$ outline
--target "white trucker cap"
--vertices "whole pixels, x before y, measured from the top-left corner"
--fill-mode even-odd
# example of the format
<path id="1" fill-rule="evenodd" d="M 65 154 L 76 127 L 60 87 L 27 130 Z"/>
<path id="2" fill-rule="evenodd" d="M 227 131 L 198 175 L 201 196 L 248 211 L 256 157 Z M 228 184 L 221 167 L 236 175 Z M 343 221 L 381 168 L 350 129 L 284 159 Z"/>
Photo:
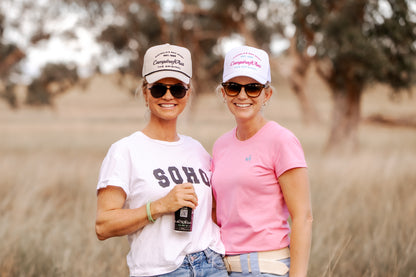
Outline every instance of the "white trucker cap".
<path id="1" fill-rule="evenodd" d="M 240 76 L 245 76 L 250 77 L 262 84 L 266 84 L 267 82 L 271 82 L 271 78 L 269 58 L 268 54 L 263 50 L 252 47 L 246 46 L 240 46 L 235 48 L 234 48 L 227 53 L 226 54 L 224 62 L 223 81 L 224 83 L 235 77 Z"/>

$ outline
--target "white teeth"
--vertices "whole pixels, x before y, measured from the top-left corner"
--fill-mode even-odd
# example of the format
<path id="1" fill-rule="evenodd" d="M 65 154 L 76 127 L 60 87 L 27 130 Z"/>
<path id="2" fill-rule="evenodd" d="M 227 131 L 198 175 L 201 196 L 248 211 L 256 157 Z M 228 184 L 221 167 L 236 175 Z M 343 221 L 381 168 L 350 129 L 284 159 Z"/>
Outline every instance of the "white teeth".
<path id="1" fill-rule="evenodd" d="M 235 105 L 238 107 L 242 107 L 243 108 L 248 107 L 251 105 L 249 104 L 240 104 L 236 103 Z"/>
<path id="2" fill-rule="evenodd" d="M 176 106 L 173 104 L 162 104 L 159 106 L 166 108 L 170 108 Z"/>

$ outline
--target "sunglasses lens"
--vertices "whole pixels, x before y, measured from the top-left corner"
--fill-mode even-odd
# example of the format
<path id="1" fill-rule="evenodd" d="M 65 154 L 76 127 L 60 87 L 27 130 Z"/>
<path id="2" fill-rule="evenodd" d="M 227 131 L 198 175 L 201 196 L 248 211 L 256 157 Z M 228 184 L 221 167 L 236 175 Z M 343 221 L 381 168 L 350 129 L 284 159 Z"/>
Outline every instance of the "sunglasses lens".
<path id="1" fill-rule="evenodd" d="M 246 94 L 250 97 L 257 97 L 259 96 L 261 92 L 264 87 L 263 85 L 259 84 L 247 84 L 246 86 L 245 84 L 245 88 Z"/>
<path id="2" fill-rule="evenodd" d="M 243 85 L 236 83 L 231 82 L 229 83 L 223 83 L 222 85 L 224 88 L 227 95 L 231 97 L 234 97 L 238 95 L 243 86 L 247 95 L 248 96 L 252 98 L 258 97 L 265 86 L 261 84 L 257 83 L 254 83 Z"/>
<path id="3" fill-rule="evenodd" d="M 159 98 L 163 96 L 166 92 L 167 91 L 167 87 L 165 85 L 161 84 L 154 84 L 150 89 L 151 95 L 155 98 Z"/>
<path id="4" fill-rule="evenodd" d="M 227 95 L 230 96 L 236 96 L 240 93 L 242 85 L 235 83 L 224 83 L 223 86 Z"/>
<path id="5" fill-rule="evenodd" d="M 180 99 L 182 98 L 186 95 L 188 88 L 182 85 L 173 85 L 170 87 L 170 91 L 173 97 Z"/>
<path id="6" fill-rule="evenodd" d="M 163 84 L 158 84 L 158 83 L 153 85 L 150 89 L 151 95 L 155 98 L 160 98 L 164 96 L 167 91 L 168 87 L 173 97 L 180 99 L 184 97 L 185 96 L 188 89 L 184 86 L 178 84 L 170 86 L 167 86 Z"/>

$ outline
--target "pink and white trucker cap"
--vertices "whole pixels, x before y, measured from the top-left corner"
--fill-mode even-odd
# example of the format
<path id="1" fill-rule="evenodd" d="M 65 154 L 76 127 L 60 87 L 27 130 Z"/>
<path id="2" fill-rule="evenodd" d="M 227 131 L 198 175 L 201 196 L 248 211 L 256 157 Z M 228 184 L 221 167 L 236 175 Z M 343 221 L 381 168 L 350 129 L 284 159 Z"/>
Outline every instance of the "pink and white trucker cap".
<path id="1" fill-rule="evenodd" d="M 250 77 L 262 84 L 266 84 L 267 82 L 271 82 L 271 75 L 270 70 L 269 57 L 267 53 L 263 50 L 252 47 L 246 46 L 239 46 L 231 50 L 226 54 L 224 62 L 223 81 L 224 83 L 235 77 L 240 76 L 245 76 Z"/>
<path id="2" fill-rule="evenodd" d="M 148 83 L 153 83 L 164 78 L 175 78 L 189 85 L 192 74 L 192 63 L 190 51 L 186 48 L 174 45 L 166 44 L 151 47 L 145 52 L 143 66 L 142 75 Z"/>

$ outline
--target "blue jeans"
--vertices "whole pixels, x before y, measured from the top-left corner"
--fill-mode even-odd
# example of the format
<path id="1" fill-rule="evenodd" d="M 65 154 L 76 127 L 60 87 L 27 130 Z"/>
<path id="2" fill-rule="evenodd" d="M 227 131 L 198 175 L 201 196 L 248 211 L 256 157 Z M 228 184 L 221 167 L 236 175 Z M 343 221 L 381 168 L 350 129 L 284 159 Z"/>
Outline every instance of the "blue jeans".
<path id="1" fill-rule="evenodd" d="M 260 273 L 259 269 L 259 265 L 257 257 L 257 255 L 250 255 L 250 267 L 252 272 L 248 272 L 248 265 L 247 263 L 245 267 L 242 266 L 242 271 L 244 272 L 230 272 L 230 277 L 245 277 L 249 276 L 264 277 L 277 277 L 275 276 L 284 277 L 289 277 L 289 272 L 288 272 L 284 275 L 279 275 L 267 273 Z M 278 261 L 285 263 L 290 269 L 290 258 L 286 258 Z"/>
<path id="2" fill-rule="evenodd" d="M 208 248 L 206 250 L 199 252 L 190 254 L 186 256 L 182 264 L 179 268 L 172 272 L 158 276 L 161 277 L 228 277 L 227 271 L 221 255 Z"/>

